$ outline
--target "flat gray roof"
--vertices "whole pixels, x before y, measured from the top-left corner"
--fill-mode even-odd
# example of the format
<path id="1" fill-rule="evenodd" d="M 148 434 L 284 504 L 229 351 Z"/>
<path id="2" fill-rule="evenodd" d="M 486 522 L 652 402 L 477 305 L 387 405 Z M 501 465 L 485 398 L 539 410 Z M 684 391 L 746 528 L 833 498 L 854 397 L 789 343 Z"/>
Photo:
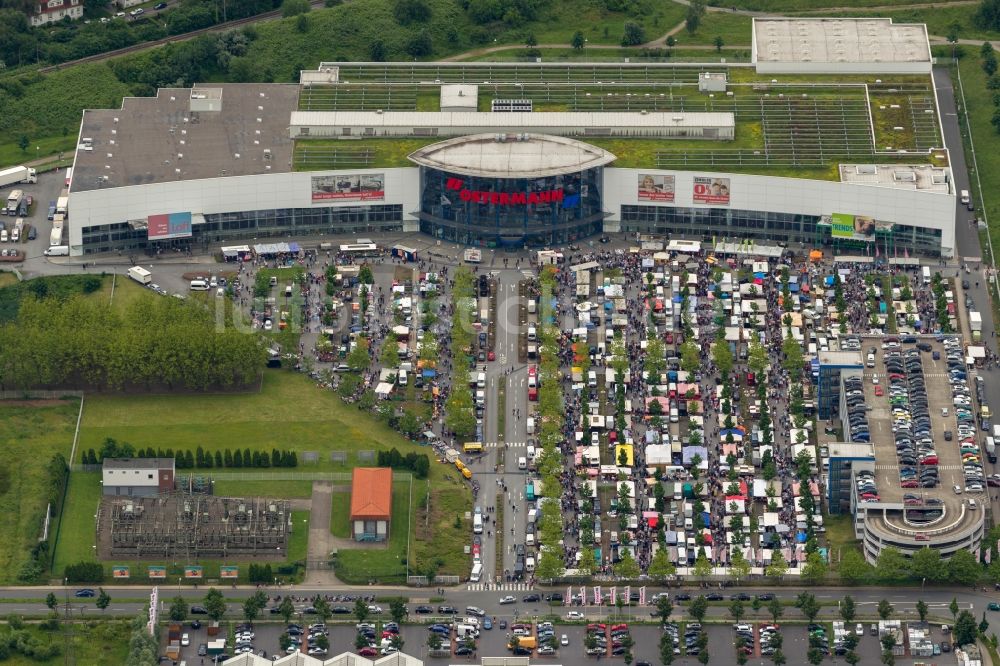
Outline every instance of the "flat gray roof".
<path id="1" fill-rule="evenodd" d="M 839 169 L 842 182 L 864 184 L 901 189 L 927 191 L 948 194 L 953 192 L 950 175 L 950 169 L 923 164 L 909 165 L 841 164 Z"/>
<path id="2" fill-rule="evenodd" d="M 504 141 L 499 141 L 496 134 L 480 134 L 454 138 L 427 146 L 412 153 L 408 158 L 421 165 L 466 175 L 508 177 L 512 174 L 534 177 L 539 177 L 580 171 L 584 169 L 607 165 L 616 159 L 614 155 L 598 147 L 568 138 L 558 136 L 533 134 L 503 135 Z"/>
<path id="3" fill-rule="evenodd" d="M 105 458 L 103 461 L 103 469 L 170 469 L 174 468 L 175 462 L 173 458 Z"/>
<path id="4" fill-rule="evenodd" d="M 156 97 L 125 97 L 121 109 L 85 110 L 82 122 L 81 138 L 91 139 L 92 150 L 77 147 L 72 192 L 163 182 L 291 171 L 293 144 L 288 135 L 288 116 L 296 106 L 299 87 L 294 84 L 210 84 L 200 89 L 221 89 L 221 111 L 191 112 L 191 88 L 159 88 Z"/>
<path id="5" fill-rule="evenodd" d="M 776 62 L 871 63 L 876 62 L 893 63 L 931 62 L 931 55 L 925 24 L 894 24 L 891 18 L 754 18 L 755 62 Z"/>

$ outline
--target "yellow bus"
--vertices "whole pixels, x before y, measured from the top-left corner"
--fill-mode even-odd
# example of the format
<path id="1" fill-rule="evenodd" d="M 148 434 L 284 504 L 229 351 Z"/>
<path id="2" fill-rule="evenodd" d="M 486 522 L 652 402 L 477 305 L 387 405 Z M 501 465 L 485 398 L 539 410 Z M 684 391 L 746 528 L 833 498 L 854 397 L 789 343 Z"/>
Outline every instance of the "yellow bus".
<path id="1" fill-rule="evenodd" d="M 480 442 L 467 442 L 463 444 L 463 449 L 465 453 L 482 453 L 483 449 L 483 444 Z"/>

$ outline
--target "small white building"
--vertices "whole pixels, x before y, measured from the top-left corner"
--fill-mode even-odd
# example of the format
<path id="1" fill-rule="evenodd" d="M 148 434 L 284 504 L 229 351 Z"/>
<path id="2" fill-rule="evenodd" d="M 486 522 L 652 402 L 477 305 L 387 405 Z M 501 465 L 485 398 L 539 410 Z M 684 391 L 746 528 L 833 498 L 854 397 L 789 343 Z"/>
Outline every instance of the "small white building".
<path id="1" fill-rule="evenodd" d="M 104 458 L 102 465 L 102 494 L 107 495 L 142 497 L 152 497 L 174 490 L 175 460 L 171 458 Z"/>

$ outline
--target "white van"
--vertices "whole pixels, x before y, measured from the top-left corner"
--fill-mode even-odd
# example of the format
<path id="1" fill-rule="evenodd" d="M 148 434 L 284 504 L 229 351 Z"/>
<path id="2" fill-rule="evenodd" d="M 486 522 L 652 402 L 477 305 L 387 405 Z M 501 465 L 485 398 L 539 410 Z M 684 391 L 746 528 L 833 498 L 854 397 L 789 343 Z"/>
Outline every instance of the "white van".
<path id="1" fill-rule="evenodd" d="M 868 353 L 866 360 L 866 367 L 871 368 L 875 368 L 875 355 L 872 353 Z"/>
<path id="2" fill-rule="evenodd" d="M 534 461 L 537 453 L 536 449 L 534 445 L 529 444 L 527 447 L 527 456 L 530 460 Z"/>
<path id="3" fill-rule="evenodd" d="M 527 434 L 534 434 L 535 422 L 533 417 L 529 417 L 527 420 Z"/>
<path id="4" fill-rule="evenodd" d="M 479 582 L 481 578 L 483 570 L 483 566 L 481 562 L 476 562 L 473 566 L 471 571 L 470 578 L 470 582 Z"/>
<path id="5" fill-rule="evenodd" d="M 970 201 L 970 196 L 968 190 L 961 190 L 960 195 L 960 200 L 962 204 L 967 205 Z"/>
<path id="6" fill-rule="evenodd" d="M 408 373 L 404 370 L 400 370 L 398 377 L 398 384 L 401 386 L 407 386 L 408 382 Z"/>
<path id="7" fill-rule="evenodd" d="M 485 372 L 479 372 L 477 378 L 477 388 L 481 389 L 485 389 L 486 385 L 486 376 Z"/>
<path id="8" fill-rule="evenodd" d="M 520 457 L 519 456 L 517 465 L 519 470 L 526 470 L 527 468 L 527 458 L 525 457 Z"/>
<path id="9" fill-rule="evenodd" d="M 44 256 L 69 256 L 69 246 L 65 245 L 54 245 L 43 251 Z"/>
<path id="10" fill-rule="evenodd" d="M 536 310 L 536 301 L 533 299 L 528 299 L 527 310 L 529 314 L 535 314 Z"/>
<path id="11" fill-rule="evenodd" d="M 679 420 L 679 415 L 678 408 L 675 406 L 670 408 L 669 419 L 671 423 L 677 423 Z"/>
<path id="12" fill-rule="evenodd" d="M 597 375 L 595 371 L 592 370 L 588 372 L 588 387 L 593 388 L 597 388 Z"/>
<path id="13" fill-rule="evenodd" d="M 527 556 L 525 564 L 525 569 L 528 573 L 535 571 L 535 560 L 533 556 Z"/>
<path id="14" fill-rule="evenodd" d="M 190 283 L 190 291 L 208 291 L 210 287 L 207 281 L 203 280 L 192 280 Z"/>
<path id="15" fill-rule="evenodd" d="M 528 340 L 532 342 L 536 341 L 537 335 L 535 326 L 529 326 L 527 334 Z"/>
<path id="16" fill-rule="evenodd" d="M 532 533 L 527 533 L 525 538 L 525 542 L 527 546 L 534 546 L 535 544 L 535 535 Z"/>
<path id="17" fill-rule="evenodd" d="M 474 519 L 473 530 L 475 534 L 483 534 L 483 524 L 482 515 L 479 513 L 474 514 Z"/>

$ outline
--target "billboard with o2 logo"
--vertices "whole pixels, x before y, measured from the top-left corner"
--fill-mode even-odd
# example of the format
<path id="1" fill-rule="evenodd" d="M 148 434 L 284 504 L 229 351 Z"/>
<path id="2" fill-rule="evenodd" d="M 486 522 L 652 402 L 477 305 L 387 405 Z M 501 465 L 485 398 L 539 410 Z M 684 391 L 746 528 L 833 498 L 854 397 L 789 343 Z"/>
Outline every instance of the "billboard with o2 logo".
<path id="1" fill-rule="evenodd" d="M 731 184 L 729 178 L 700 177 L 696 176 L 693 180 L 693 202 L 697 203 L 715 205 L 730 205 L 730 188 Z"/>

